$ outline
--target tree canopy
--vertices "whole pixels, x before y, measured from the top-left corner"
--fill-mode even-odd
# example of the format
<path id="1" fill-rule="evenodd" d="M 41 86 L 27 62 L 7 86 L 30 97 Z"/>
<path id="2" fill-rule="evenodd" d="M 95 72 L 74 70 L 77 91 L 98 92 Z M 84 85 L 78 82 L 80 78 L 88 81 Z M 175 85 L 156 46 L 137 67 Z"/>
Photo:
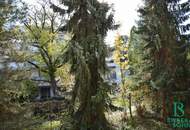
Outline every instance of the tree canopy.
<path id="1" fill-rule="evenodd" d="M 30 6 L 20 0 L 1 0 L 0 3 L 0 109 L 0 129 L 5 130 L 19 129 L 20 130 L 44 130 L 48 129 L 89 130 L 122 130 L 126 129 L 135 130 L 140 128 L 153 130 L 162 129 L 169 130 L 176 127 L 175 121 L 172 125 L 172 121 L 179 119 L 190 120 L 189 114 L 190 106 L 189 98 L 190 90 L 189 86 L 190 82 L 190 25 L 189 21 L 190 11 L 190 4 L 189 0 L 143 0 L 143 5 L 138 8 L 139 17 L 136 26 L 131 27 L 130 36 L 120 34 L 119 30 L 112 47 L 109 47 L 105 40 L 109 31 L 117 30 L 119 26 L 115 21 L 114 12 L 114 5 L 96 0 L 57 0 L 53 1 L 41 0 L 35 6 Z M 120 76 L 121 82 L 113 84 L 113 81 L 119 81 L 117 77 L 111 76 L 111 71 Z M 182 117 L 176 117 L 177 110 L 181 110 Z M 183 121 L 181 121 L 181 127 L 183 126 Z M 114 77 L 114 79 L 109 79 L 109 77 Z"/>

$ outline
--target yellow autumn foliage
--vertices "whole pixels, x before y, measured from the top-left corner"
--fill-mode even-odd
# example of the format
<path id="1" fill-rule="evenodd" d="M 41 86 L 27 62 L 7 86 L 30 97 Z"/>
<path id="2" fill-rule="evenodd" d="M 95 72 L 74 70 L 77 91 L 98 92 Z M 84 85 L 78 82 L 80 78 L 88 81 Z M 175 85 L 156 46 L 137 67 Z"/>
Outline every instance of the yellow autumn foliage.
<path id="1" fill-rule="evenodd" d="M 128 48 L 127 43 L 123 43 L 125 42 L 123 41 L 121 35 L 118 34 L 116 37 L 115 42 L 115 47 L 114 56 L 114 60 L 121 68 L 122 69 L 127 69 L 128 65 L 128 60 L 122 61 L 120 60 L 123 59 L 128 59 L 128 55 L 127 51 L 128 53 Z"/>

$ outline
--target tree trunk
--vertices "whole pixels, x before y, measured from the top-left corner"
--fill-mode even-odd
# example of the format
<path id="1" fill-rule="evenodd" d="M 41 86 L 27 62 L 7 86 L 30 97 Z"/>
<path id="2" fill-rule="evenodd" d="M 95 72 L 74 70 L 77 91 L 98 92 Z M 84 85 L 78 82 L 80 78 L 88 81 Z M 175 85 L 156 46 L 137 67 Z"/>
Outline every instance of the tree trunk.
<path id="1" fill-rule="evenodd" d="M 75 125 L 74 130 L 80 130 L 86 128 L 84 129 L 91 130 L 111 130 L 105 117 L 104 110 L 104 106 L 100 104 L 88 103 L 83 103 L 85 104 L 81 104 L 78 110 L 75 114 L 75 119 L 77 122 Z"/>
<path id="2" fill-rule="evenodd" d="M 120 67 L 121 76 L 122 90 L 122 97 L 124 108 L 123 116 L 123 120 L 126 121 L 127 119 L 127 109 L 126 98 L 126 94 L 125 81 L 125 71 L 121 68 Z"/>
<path id="3" fill-rule="evenodd" d="M 56 94 L 57 85 L 55 77 L 55 75 L 56 74 L 52 73 L 48 75 L 50 75 L 50 81 L 51 87 L 53 90 L 53 95 L 50 96 L 55 96 Z"/>
<path id="4" fill-rule="evenodd" d="M 162 115 L 162 121 L 165 122 L 166 120 L 167 113 L 166 102 L 166 93 L 163 91 L 161 92 L 162 96 L 162 112 L 163 110 Z"/>
<path id="5" fill-rule="evenodd" d="M 95 64 L 89 63 L 89 67 L 91 76 L 90 85 L 85 89 L 83 94 L 81 95 L 83 96 L 79 107 L 77 111 L 74 115 L 75 119 L 77 122 L 74 128 L 74 130 L 79 130 L 83 129 L 88 130 L 111 130 L 105 116 L 104 111 L 105 111 L 104 104 L 104 100 L 97 102 L 92 100 L 92 97 L 96 96 L 99 88 L 100 86 L 99 81 L 101 81 L 100 75 L 98 72 L 98 66 Z M 98 63 L 96 59 L 94 63 Z"/>
<path id="6" fill-rule="evenodd" d="M 132 104 L 131 101 L 131 93 L 129 93 L 129 107 L 130 117 L 133 118 L 132 114 L 132 110 L 131 105 Z"/>

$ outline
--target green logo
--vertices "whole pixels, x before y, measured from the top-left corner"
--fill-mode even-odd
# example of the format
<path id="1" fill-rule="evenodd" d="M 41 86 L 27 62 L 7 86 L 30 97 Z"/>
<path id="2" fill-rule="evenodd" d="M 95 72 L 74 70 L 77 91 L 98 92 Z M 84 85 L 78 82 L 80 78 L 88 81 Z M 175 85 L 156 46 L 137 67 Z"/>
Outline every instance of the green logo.
<path id="1" fill-rule="evenodd" d="M 186 118 L 185 115 L 185 107 L 184 103 L 179 101 L 175 101 L 174 103 L 173 101 L 173 116 L 171 117 L 167 117 L 167 122 L 170 126 L 171 124 L 171 127 L 176 128 L 190 128 L 190 119 Z"/>
<path id="2" fill-rule="evenodd" d="M 174 117 L 183 117 L 185 113 L 184 110 L 184 104 L 183 103 L 178 101 L 179 102 L 174 102 Z"/>

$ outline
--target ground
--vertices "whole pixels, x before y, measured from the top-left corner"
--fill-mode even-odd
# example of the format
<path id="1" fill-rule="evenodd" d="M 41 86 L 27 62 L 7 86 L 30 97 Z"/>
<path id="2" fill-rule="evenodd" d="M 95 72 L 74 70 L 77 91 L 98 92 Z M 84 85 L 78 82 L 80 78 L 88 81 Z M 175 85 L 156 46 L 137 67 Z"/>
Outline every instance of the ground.
<path id="1" fill-rule="evenodd" d="M 107 117 L 111 125 L 112 123 L 113 125 L 113 127 L 117 129 L 115 130 L 173 130 L 169 128 L 167 128 L 169 127 L 165 124 L 159 121 L 152 119 L 141 118 L 136 116 L 132 117 L 134 118 L 132 120 L 129 116 L 126 122 L 123 122 L 122 119 L 122 115 L 123 113 L 119 111 L 115 111 L 117 112 L 111 112 L 106 114 Z"/>

